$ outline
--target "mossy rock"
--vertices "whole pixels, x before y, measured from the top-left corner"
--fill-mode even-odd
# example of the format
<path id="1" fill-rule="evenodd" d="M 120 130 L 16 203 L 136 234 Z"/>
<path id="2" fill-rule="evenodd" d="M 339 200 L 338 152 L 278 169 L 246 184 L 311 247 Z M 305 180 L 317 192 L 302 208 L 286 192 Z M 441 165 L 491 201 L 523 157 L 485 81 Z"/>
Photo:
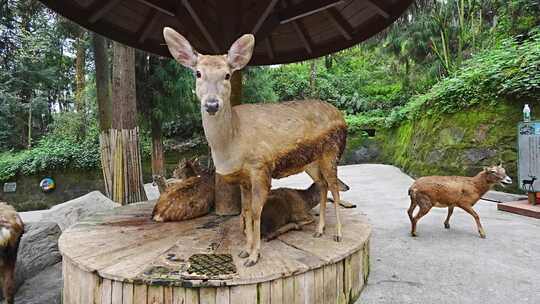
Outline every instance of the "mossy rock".
<path id="1" fill-rule="evenodd" d="M 479 105 L 465 109 L 456 113 L 447 114 L 433 113 L 422 116 L 418 119 L 405 121 L 395 128 L 377 130 L 376 137 L 369 140 L 380 145 L 380 162 L 396 165 L 413 176 L 440 175 L 463 175 L 470 176 L 474 175 L 486 166 L 497 164 L 502 161 L 509 175 L 513 177 L 517 176 L 517 144 L 516 127 L 521 118 L 522 105 L 516 102 L 502 101 L 494 105 Z M 366 139 L 360 140 L 352 138 L 348 140 L 366 146 Z M 514 184 L 504 190 L 518 192 L 518 185 Z"/>

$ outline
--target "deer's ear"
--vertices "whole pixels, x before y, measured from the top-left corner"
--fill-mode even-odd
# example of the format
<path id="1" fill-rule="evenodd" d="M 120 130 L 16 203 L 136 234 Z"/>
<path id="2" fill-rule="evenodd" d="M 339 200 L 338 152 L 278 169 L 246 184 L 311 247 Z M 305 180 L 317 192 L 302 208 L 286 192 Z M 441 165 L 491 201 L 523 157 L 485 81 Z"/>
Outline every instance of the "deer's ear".
<path id="1" fill-rule="evenodd" d="M 198 54 L 192 47 L 189 41 L 180 34 L 173 29 L 166 26 L 163 30 L 163 34 L 167 45 L 170 52 L 174 59 L 175 59 L 181 64 L 191 69 L 195 69 L 197 61 Z"/>
<path id="2" fill-rule="evenodd" d="M 241 37 L 233 43 L 228 52 L 227 57 L 228 62 L 231 67 L 233 71 L 239 70 L 246 66 L 250 60 L 252 56 L 255 40 L 254 36 L 250 34 L 246 34 Z"/>

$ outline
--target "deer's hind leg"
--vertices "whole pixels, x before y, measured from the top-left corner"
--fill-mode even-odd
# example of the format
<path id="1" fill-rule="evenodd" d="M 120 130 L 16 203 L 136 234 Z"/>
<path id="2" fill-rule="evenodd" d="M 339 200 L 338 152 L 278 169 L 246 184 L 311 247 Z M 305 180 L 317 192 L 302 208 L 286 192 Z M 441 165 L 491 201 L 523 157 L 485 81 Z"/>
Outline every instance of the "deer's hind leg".
<path id="1" fill-rule="evenodd" d="M 447 217 L 444 223 L 444 227 L 447 229 L 451 228 L 450 227 L 449 221 L 451 216 L 452 216 L 454 208 L 454 206 L 449 206 L 448 208 L 448 212 Z"/>
<path id="2" fill-rule="evenodd" d="M 413 214 L 414 210 L 416 207 L 417 206 L 416 199 L 411 195 L 410 199 L 411 201 L 410 206 L 407 211 L 408 216 L 412 225 L 413 222 Z"/>
<path id="3" fill-rule="evenodd" d="M 339 213 L 339 208 L 341 201 L 340 202 L 339 184 L 337 176 L 337 157 L 330 157 L 320 161 L 320 169 L 323 177 L 327 183 L 328 187 L 332 194 L 332 197 L 334 201 L 334 207 L 336 218 L 336 233 L 333 239 L 337 242 L 340 242 L 342 239 L 342 226 Z M 326 197 L 326 191 L 325 194 Z"/>
<path id="4" fill-rule="evenodd" d="M 311 163 L 306 169 L 306 173 L 311 177 L 313 181 L 319 185 L 320 191 L 319 216 L 319 220 L 316 232 L 314 233 L 314 237 L 320 237 L 323 235 L 325 227 L 325 212 L 327 199 L 328 185 L 326 181 L 323 177 L 318 163 Z"/>
<path id="5" fill-rule="evenodd" d="M 416 215 L 412 218 L 411 236 L 415 237 L 416 235 L 417 237 L 416 230 L 417 222 L 430 211 L 433 206 L 429 198 L 421 194 L 417 194 L 415 198 L 416 203 L 417 203 L 420 208 Z"/>

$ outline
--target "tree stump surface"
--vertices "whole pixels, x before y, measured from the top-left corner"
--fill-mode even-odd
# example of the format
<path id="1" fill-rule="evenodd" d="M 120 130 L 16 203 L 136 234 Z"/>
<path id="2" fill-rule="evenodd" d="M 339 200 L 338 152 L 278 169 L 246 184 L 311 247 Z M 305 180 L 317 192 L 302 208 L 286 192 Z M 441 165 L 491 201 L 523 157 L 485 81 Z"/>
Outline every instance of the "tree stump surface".
<path id="1" fill-rule="evenodd" d="M 332 238 L 335 227 L 335 218 L 333 208 L 327 208 L 327 223 L 326 234 L 321 238 L 313 238 L 316 223 L 306 226 L 300 231 L 291 231 L 270 242 L 262 242 L 260 262 L 251 268 L 243 266 L 244 259 L 237 258 L 244 240 L 240 217 L 210 215 L 182 222 L 157 223 L 150 220 L 154 203 L 143 203 L 120 207 L 96 214 L 83 220 L 62 234 L 59 245 L 63 258 L 64 292 L 64 303 L 230 303 L 352 303 L 359 296 L 369 272 L 369 240 L 371 228 L 366 217 L 356 209 L 341 209 L 343 228 L 343 242 L 335 243 Z M 187 273 L 190 265 L 201 254 L 215 254 L 218 260 L 228 262 L 228 256 L 232 256 L 232 263 L 227 270 L 236 269 L 236 273 L 212 277 L 195 278 Z"/>

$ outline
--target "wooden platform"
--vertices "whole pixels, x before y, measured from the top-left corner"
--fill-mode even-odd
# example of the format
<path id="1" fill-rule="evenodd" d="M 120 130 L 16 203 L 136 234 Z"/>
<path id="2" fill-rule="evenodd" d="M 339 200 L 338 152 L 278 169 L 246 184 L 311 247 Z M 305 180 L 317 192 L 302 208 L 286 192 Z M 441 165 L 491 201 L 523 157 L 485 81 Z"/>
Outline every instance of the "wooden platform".
<path id="1" fill-rule="evenodd" d="M 523 200 L 519 201 L 505 203 L 501 203 L 497 204 L 498 210 L 505 211 L 521 215 L 535 218 L 540 219 L 540 205 L 534 205 L 530 204 L 528 200 Z"/>
<path id="2" fill-rule="evenodd" d="M 369 240 L 371 229 L 366 217 L 357 209 L 341 209 L 344 237 L 341 243 L 332 241 L 335 219 L 333 208 L 327 208 L 327 233 L 321 238 L 312 238 L 315 224 L 305 227 L 303 231 L 292 231 L 271 242 L 263 242 L 260 262 L 252 267 L 243 267 L 243 259 L 236 257 L 244 240 L 239 217 L 221 217 L 210 215 L 193 220 L 175 223 L 156 223 L 150 220 L 153 203 L 146 203 L 118 208 L 95 215 L 79 223 L 62 234 L 59 245 L 63 258 L 64 291 L 63 304 L 108 303 L 185 303 L 240 303 L 244 304 L 255 303 L 352 303 L 358 298 L 369 273 Z M 185 276 L 189 257 L 199 253 L 231 253 L 238 273 L 228 279 L 190 279 Z"/>

